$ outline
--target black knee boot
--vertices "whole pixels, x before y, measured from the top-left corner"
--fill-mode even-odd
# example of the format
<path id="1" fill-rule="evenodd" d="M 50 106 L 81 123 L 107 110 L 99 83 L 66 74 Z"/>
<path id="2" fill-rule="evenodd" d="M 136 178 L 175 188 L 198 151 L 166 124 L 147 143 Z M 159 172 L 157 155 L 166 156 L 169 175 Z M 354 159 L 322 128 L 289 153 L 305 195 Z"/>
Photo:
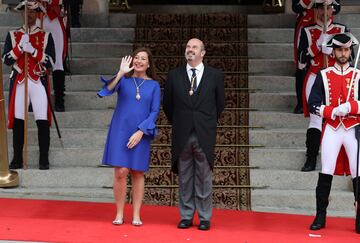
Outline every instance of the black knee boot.
<path id="1" fill-rule="evenodd" d="M 302 171 L 306 172 L 315 170 L 317 157 L 319 150 L 321 138 L 321 131 L 315 128 L 310 128 L 307 130 L 306 139 L 306 145 L 307 149 L 306 154 L 307 158 L 305 163 L 301 170 Z"/>
<path id="2" fill-rule="evenodd" d="M 39 169 L 42 170 L 48 170 L 49 168 L 49 163 L 48 156 L 50 141 L 50 137 L 49 122 L 46 120 L 37 120 L 36 123 L 37 123 L 38 131 L 38 139 L 40 156 L 39 159 Z"/>
<path id="3" fill-rule="evenodd" d="M 64 112 L 65 110 L 64 102 L 65 90 L 65 72 L 61 70 L 57 70 L 53 71 L 53 86 L 55 98 L 55 111 L 60 112 Z"/>
<path id="4" fill-rule="evenodd" d="M 13 135 L 13 158 L 10 164 L 9 168 L 12 169 L 18 169 L 23 168 L 23 156 L 24 136 L 24 120 L 19 119 L 15 118 L 14 120 Z"/>
<path id="5" fill-rule="evenodd" d="M 357 200 L 356 218 L 355 225 L 355 229 L 358 234 L 360 234 L 360 177 L 357 177 L 353 179 L 353 186 L 355 198 L 355 202 Z M 356 196 L 356 184 L 358 189 Z"/>
<path id="6" fill-rule="evenodd" d="M 73 27 L 77 28 L 81 27 L 80 20 L 80 12 L 82 1 L 80 0 L 74 0 L 70 2 L 70 6 L 71 18 L 71 27 Z"/>
<path id="7" fill-rule="evenodd" d="M 329 195 L 330 193 L 333 176 L 325 174 L 319 173 L 318 184 L 317 182 L 316 193 L 316 216 L 313 222 L 310 227 L 311 230 L 318 230 L 325 227 L 326 223 L 326 213 L 327 207 L 329 203 Z"/>
<path id="8" fill-rule="evenodd" d="M 303 88 L 303 84 L 304 74 L 303 76 L 304 71 L 297 68 L 295 76 L 296 80 L 295 84 L 297 100 L 297 104 L 293 112 L 293 113 L 298 114 L 302 114 L 303 112 L 303 102 L 302 98 Z"/>

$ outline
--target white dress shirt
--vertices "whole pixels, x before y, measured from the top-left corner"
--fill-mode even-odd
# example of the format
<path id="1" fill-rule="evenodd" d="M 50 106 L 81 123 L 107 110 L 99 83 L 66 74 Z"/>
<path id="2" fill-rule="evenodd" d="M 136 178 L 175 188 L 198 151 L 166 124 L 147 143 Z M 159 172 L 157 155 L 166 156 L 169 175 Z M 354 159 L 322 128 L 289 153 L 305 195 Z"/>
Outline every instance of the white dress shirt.
<path id="1" fill-rule="evenodd" d="M 201 62 L 198 66 L 194 67 L 192 67 L 188 64 L 187 63 L 186 68 L 188 76 L 188 77 L 191 83 L 192 73 L 193 75 L 193 73 L 191 69 L 195 68 L 197 70 L 195 71 L 197 76 L 196 75 L 197 86 L 195 87 L 199 87 L 204 70 L 204 64 Z"/>

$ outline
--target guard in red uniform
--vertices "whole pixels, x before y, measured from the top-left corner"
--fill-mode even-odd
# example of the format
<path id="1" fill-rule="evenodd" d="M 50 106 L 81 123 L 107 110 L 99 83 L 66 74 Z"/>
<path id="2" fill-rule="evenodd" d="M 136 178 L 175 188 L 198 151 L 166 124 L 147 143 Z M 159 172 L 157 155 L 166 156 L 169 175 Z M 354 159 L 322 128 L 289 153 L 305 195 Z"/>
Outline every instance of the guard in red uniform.
<path id="1" fill-rule="evenodd" d="M 299 114 L 303 113 L 303 108 L 302 99 L 303 81 L 306 75 L 309 65 L 305 65 L 302 62 L 302 65 L 298 65 L 298 50 L 300 39 L 300 34 L 302 29 L 307 26 L 316 24 L 315 15 L 314 4 L 314 0 L 292 0 L 292 7 L 293 11 L 297 14 L 297 16 L 294 34 L 294 58 L 296 69 L 296 75 L 295 73 L 296 81 L 296 86 L 297 104 L 294 110 L 294 114 Z M 341 10 L 340 0 L 328 0 L 329 4 L 332 3 L 333 11 L 333 15 L 336 15 Z"/>
<path id="2" fill-rule="evenodd" d="M 359 42 L 350 34 L 336 34 L 327 45 L 333 48 L 333 54 L 336 61 L 334 65 L 320 71 L 317 75 L 308 100 L 308 108 L 311 113 L 325 119 L 324 126 L 321 149 L 321 157 L 322 169 L 319 175 L 316 191 L 316 217 L 310 227 L 311 230 L 318 230 L 325 227 L 326 217 L 326 210 L 329 203 L 329 197 L 333 175 L 334 175 L 337 162 L 338 155 L 342 146 L 345 148 L 349 163 L 350 172 L 353 179 L 354 193 L 357 184 L 359 187 L 357 159 L 357 150 L 359 146 L 355 137 L 355 126 L 360 125 L 360 92 L 359 85 L 360 71 L 350 66 L 349 60 L 351 56 L 351 47 Z M 356 232 L 360 234 L 360 211 L 358 207 L 356 218 Z M 355 71 L 353 82 L 350 82 Z M 355 194 L 355 200 L 359 198 Z"/>
<path id="3" fill-rule="evenodd" d="M 307 100 L 308 98 L 317 73 L 323 68 L 329 66 L 333 66 L 335 62 L 335 59 L 332 53 L 332 48 L 326 45 L 330 35 L 347 32 L 346 26 L 341 24 L 333 23 L 332 16 L 333 9 L 332 5 L 328 5 L 327 10 L 327 14 L 329 17 L 327 25 L 327 32 L 323 34 L 324 16 L 324 3 L 315 3 L 316 24 L 303 28 L 301 33 L 298 54 L 299 59 L 298 66 L 308 66 L 307 74 L 304 80 L 303 91 L 303 103 L 304 113 L 306 117 L 310 116 L 310 121 L 306 136 L 306 145 L 307 149 L 306 154 L 307 158 L 305 163 L 301 170 L 304 171 L 311 171 L 315 170 L 316 164 L 316 159 L 319 151 L 322 126 L 322 118 L 312 114 L 309 115 L 307 108 Z M 327 63 L 324 62 L 326 58 Z"/>
<path id="4" fill-rule="evenodd" d="M 50 32 L 53 37 L 55 46 L 56 58 L 53 68 L 53 86 L 55 98 L 55 111 L 60 112 L 64 112 L 65 110 L 64 102 L 65 90 L 65 82 L 64 61 L 66 56 L 67 50 L 67 41 L 64 21 L 63 14 L 63 0 L 41 0 L 46 8 L 46 13 L 42 20 L 41 19 L 42 23 L 38 23 L 45 31 Z"/>
<path id="5" fill-rule="evenodd" d="M 24 124 L 24 114 L 25 110 L 24 103 L 26 98 L 31 102 L 38 130 L 38 137 L 40 154 L 39 165 L 39 169 L 49 169 L 48 151 L 49 151 L 50 138 L 49 127 L 51 118 L 47 92 L 51 91 L 47 78 L 48 69 L 52 67 L 54 63 L 55 57 L 54 43 L 51 34 L 43 31 L 35 25 L 38 13 L 44 9 L 38 2 L 27 0 L 28 14 L 28 23 L 29 33 L 25 33 L 25 26 L 13 31 L 10 31 L 7 35 L 4 46 L 4 51 L 2 58 L 5 64 L 12 67 L 12 71 L 10 77 L 10 98 L 8 116 L 8 127 L 13 129 L 13 144 L 14 156 L 10 165 L 10 169 L 18 169 L 23 167 Z M 28 94 L 25 98 L 25 86 L 24 82 L 25 78 L 24 72 L 25 58 L 25 53 L 28 53 Z M 21 11 L 25 9 L 26 1 L 22 1 L 15 9 Z"/>

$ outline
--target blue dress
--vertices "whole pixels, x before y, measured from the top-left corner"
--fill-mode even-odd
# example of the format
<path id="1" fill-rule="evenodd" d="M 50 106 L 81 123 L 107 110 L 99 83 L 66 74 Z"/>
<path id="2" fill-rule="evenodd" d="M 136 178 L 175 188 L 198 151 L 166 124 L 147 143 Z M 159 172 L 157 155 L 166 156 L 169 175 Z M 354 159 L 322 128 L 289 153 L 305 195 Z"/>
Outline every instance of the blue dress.
<path id="1" fill-rule="evenodd" d="M 105 83 L 102 90 L 97 93 L 99 97 L 109 96 L 116 92 L 118 93 L 117 104 L 111 122 L 107 137 L 102 163 L 108 165 L 119 167 L 125 167 L 133 170 L 142 171 L 147 171 L 149 167 L 150 147 L 151 141 L 157 133 L 155 124 L 157 119 L 160 108 L 161 91 L 158 82 L 153 80 L 145 80 L 140 89 L 141 100 L 136 100 L 136 87 L 132 77 L 126 78 L 123 76 L 113 90 L 109 91 L 106 86 L 114 79 L 106 80 L 101 77 L 101 81 Z M 139 129 L 144 133 L 142 139 L 136 146 L 131 149 L 127 148 L 127 144 L 131 136 Z M 142 84 L 143 79 L 139 78 L 134 78 L 138 85 Z"/>

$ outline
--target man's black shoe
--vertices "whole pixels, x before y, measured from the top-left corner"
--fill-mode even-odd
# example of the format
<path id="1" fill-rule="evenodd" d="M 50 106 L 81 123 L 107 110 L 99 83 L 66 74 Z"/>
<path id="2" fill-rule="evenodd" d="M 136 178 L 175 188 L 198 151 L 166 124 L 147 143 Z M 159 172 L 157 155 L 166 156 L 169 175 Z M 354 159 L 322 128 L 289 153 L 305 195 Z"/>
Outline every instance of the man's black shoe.
<path id="1" fill-rule="evenodd" d="M 22 169 L 23 168 L 23 164 L 22 163 L 20 164 L 21 163 L 11 162 L 9 166 L 9 169 Z"/>
<path id="2" fill-rule="evenodd" d="M 188 220 L 184 219 L 180 221 L 177 227 L 181 229 L 186 229 L 192 226 L 192 220 Z"/>
<path id="3" fill-rule="evenodd" d="M 294 110 L 293 113 L 296 114 L 302 114 L 303 112 L 303 107 L 299 105 L 297 105 Z"/>
<path id="4" fill-rule="evenodd" d="M 324 215 L 319 216 L 317 215 L 314 220 L 312 224 L 310 226 L 310 230 L 319 230 L 323 228 L 325 228 L 326 224 L 326 216 Z"/>
<path id="5" fill-rule="evenodd" d="M 45 165 L 40 164 L 39 166 L 39 170 L 49 170 L 49 164 L 45 164 Z"/>
<path id="6" fill-rule="evenodd" d="M 55 111 L 58 112 L 65 112 L 65 108 L 64 105 L 55 105 Z"/>
<path id="7" fill-rule="evenodd" d="M 303 172 L 307 172 L 314 171 L 315 170 L 315 166 L 311 165 L 306 165 L 306 164 L 302 167 L 301 171 Z"/>
<path id="8" fill-rule="evenodd" d="M 199 230 L 209 230 L 210 228 L 210 221 L 200 221 L 200 223 L 198 227 Z"/>

